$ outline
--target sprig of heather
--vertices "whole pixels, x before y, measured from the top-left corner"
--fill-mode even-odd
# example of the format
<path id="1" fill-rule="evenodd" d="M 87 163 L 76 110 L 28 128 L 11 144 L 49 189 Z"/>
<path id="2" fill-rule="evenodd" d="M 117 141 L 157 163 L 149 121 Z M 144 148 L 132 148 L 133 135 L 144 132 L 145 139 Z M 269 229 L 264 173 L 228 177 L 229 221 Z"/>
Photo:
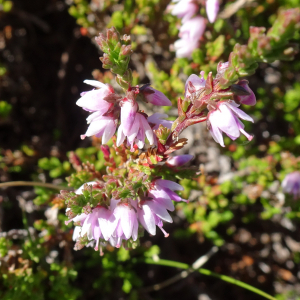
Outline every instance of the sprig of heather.
<path id="1" fill-rule="evenodd" d="M 222 133 L 226 134 L 233 140 L 239 137 L 242 132 L 250 141 L 253 137 L 244 131 L 244 126 L 240 119 L 253 122 L 252 118 L 246 114 L 238 107 L 242 104 L 249 105 L 255 105 L 256 101 L 255 96 L 244 77 L 253 74 L 258 66 L 258 62 L 272 62 L 277 59 L 282 59 L 289 60 L 293 58 L 298 48 L 294 45 L 288 45 L 288 41 L 293 37 L 295 30 L 300 29 L 300 11 L 298 8 L 279 12 L 279 15 L 273 26 L 265 33 L 266 29 L 261 27 L 250 27 L 250 38 L 247 45 L 242 45 L 236 44 L 233 51 L 229 57 L 229 61 L 225 63 L 219 63 L 216 76 L 214 78 L 210 72 L 205 81 L 202 71 L 200 79 L 195 73 L 189 77 L 185 86 L 185 98 L 178 98 L 178 117 L 173 123 L 170 134 L 167 141 L 163 146 L 161 151 L 165 153 L 170 153 L 175 146 L 181 132 L 188 127 L 194 124 L 207 121 L 207 126 L 214 139 L 224 147 Z"/>

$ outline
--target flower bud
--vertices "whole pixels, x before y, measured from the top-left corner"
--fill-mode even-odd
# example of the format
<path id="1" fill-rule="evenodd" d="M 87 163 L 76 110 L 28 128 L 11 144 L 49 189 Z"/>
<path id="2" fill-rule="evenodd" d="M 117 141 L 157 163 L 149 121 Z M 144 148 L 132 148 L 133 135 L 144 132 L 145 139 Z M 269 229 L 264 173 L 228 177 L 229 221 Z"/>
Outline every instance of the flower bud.
<path id="1" fill-rule="evenodd" d="M 194 157 L 193 155 L 185 154 L 187 155 L 182 155 L 171 157 L 166 161 L 166 164 L 170 166 L 177 167 L 179 167 L 185 164 L 193 159 Z"/>

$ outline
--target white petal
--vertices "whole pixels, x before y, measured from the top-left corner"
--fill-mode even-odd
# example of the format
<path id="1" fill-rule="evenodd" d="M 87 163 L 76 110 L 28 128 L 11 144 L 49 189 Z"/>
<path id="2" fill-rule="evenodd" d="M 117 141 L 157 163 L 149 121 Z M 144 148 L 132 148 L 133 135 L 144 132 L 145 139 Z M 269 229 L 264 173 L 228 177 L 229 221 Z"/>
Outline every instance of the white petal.
<path id="1" fill-rule="evenodd" d="M 143 127 L 145 131 L 145 133 L 150 144 L 151 145 L 153 144 L 154 140 L 153 132 L 148 122 L 147 121 L 144 116 L 140 115 L 140 119 Z"/>
<path id="2" fill-rule="evenodd" d="M 100 88 L 105 88 L 107 87 L 104 83 L 94 80 L 84 80 L 84 84 L 85 83 L 94 87 L 98 88 L 102 89 Z"/>
<path id="3" fill-rule="evenodd" d="M 117 143 L 116 144 L 118 148 L 122 143 L 123 143 L 125 139 L 125 134 L 124 136 L 123 129 L 122 124 L 121 124 L 118 129 L 117 139 Z"/>

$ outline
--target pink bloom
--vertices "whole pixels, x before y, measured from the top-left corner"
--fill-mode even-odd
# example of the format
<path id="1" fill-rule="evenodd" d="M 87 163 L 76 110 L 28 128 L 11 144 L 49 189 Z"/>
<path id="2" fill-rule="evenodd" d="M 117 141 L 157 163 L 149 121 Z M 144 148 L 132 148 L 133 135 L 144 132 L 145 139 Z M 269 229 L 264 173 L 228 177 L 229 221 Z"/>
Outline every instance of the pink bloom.
<path id="1" fill-rule="evenodd" d="M 294 199 L 300 198 L 300 172 L 296 171 L 287 175 L 282 182 L 282 187 L 285 192 L 293 195 L 294 197 Z"/>
<path id="2" fill-rule="evenodd" d="M 136 115 L 138 107 L 136 102 L 131 101 L 126 98 L 124 98 L 121 103 L 121 123 L 123 131 L 125 135 L 129 135 L 128 134 L 135 120 Z"/>
<path id="3" fill-rule="evenodd" d="M 176 41 L 175 41 L 174 45 L 174 49 L 176 52 L 176 57 L 179 58 L 189 58 L 191 57 L 194 50 L 199 47 L 199 41 L 195 40 L 191 41 L 189 39 L 185 39 L 183 38 Z"/>
<path id="4" fill-rule="evenodd" d="M 98 81 L 94 80 L 85 80 L 84 82 L 95 87 L 100 89 L 93 90 L 86 92 L 82 93 L 82 97 L 75 104 L 81 107 L 85 110 L 92 112 L 97 112 L 99 117 L 108 111 L 112 104 L 102 99 L 104 98 L 110 94 L 115 92 L 114 91 L 114 90 L 110 85 L 104 84 Z"/>
<path id="5" fill-rule="evenodd" d="M 187 200 L 183 199 L 177 194 L 173 191 L 179 190 L 183 190 L 183 187 L 180 185 L 172 181 L 160 179 L 156 180 L 155 181 L 155 188 L 158 193 L 156 193 L 156 195 L 160 195 L 160 193 L 162 198 L 165 193 L 170 199 L 171 199 L 178 202 L 181 201 L 187 202 Z M 151 193 L 154 193 L 155 191 L 156 190 L 151 190 Z"/>
<path id="6" fill-rule="evenodd" d="M 244 89 L 250 93 L 250 95 L 241 95 L 237 96 L 237 97 L 240 102 L 241 103 L 247 105 L 252 106 L 256 104 L 256 99 L 255 95 L 248 85 L 247 81 L 243 81 L 238 84 L 244 88 Z"/>
<path id="7" fill-rule="evenodd" d="M 86 136 L 91 136 L 95 135 L 98 137 L 102 137 L 102 142 L 103 144 L 107 143 L 110 138 L 114 135 L 116 128 L 116 121 L 113 117 L 103 116 L 105 114 L 112 108 L 113 104 L 108 102 L 104 100 L 105 97 L 114 92 L 113 88 L 109 85 L 104 84 L 98 81 L 92 80 L 85 80 L 84 82 L 96 87 L 100 89 L 98 89 L 83 93 L 81 98 L 76 102 L 77 105 L 88 111 L 93 112 L 92 114 L 88 116 L 87 121 L 89 125 L 87 131 L 84 135 L 80 135 L 83 140 Z"/>
<path id="8" fill-rule="evenodd" d="M 190 58 L 194 50 L 199 47 L 199 40 L 202 36 L 204 32 L 205 28 L 205 19 L 199 16 L 198 16 L 186 21 L 181 27 L 180 29 L 179 36 L 181 39 L 177 40 L 174 44 L 174 48 L 176 52 L 176 57 L 180 58 L 185 57 Z"/>
<path id="9" fill-rule="evenodd" d="M 200 73 L 201 77 L 201 78 L 195 74 L 190 75 L 186 82 L 185 87 L 185 97 L 187 97 L 191 95 L 191 93 L 194 93 L 205 87 L 206 81 L 203 76 L 204 71 Z"/>
<path id="10" fill-rule="evenodd" d="M 166 162 L 167 165 L 175 167 L 179 167 L 185 164 L 194 158 L 194 156 L 193 155 L 185 154 L 187 155 L 182 155 L 170 157 Z"/>
<path id="11" fill-rule="evenodd" d="M 95 240 L 96 242 L 95 250 L 98 250 L 99 242 L 100 239 L 108 240 L 111 237 L 113 229 L 113 223 L 114 219 L 112 215 L 111 211 L 101 206 L 96 206 L 98 207 L 92 208 L 92 212 L 88 214 L 82 213 L 69 220 L 65 222 L 66 225 L 73 221 L 74 222 L 80 222 L 80 226 L 76 226 L 73 233 L 73 240 L 77 241 L 80 238 L 86 235 L 89 240 Z M 75 191 L 76 194 L 82 194 L 84 186 L 83 184 L 80 188 Z M 93 186 L 97 182 L 88 182 L 87 184 Z M 68 207 L 66 211 L 71 210 Z"/>
<path id="12" fill-rule="evenodd" d="M 140 149 L 144 147 L 145 142 L 145 138 L 146 136 L 151 146 L 154 142 L 154 137 L 153 132 L 149 124 L 144 115 L 140 113 L 136 113 L 134 121 L 129 131 L 126 133 L 123 126 L 123 123 L 119 126 L 118 131 L 117 142 L 117 146 L 120 146 L 124 141 L 127 136 L 128 145 L 129 144 L 132 148 L 134 143 L 138 144 L 137 145 Z"/>
<path id="13" fill-rule="evenodd" d="M 94 115 L 93 114 L 88 117 L 88 120 L 90 123 L 86 133 L 84 135 L 80 135 L 83 140 L 86 136 L 92 136 L 94 135 L 99 138 L 102 137 L 102 144 L 103 144 L 107 143 L 114 134 L 116 130 L 117 124 L 117 120 L 113 117 L 104 116 L 96 117 L 90 117 Z"/>
<path id="14" fill-rule="evenodd" d="M 172 106 L 172 104 L 170 100 L 161 92 L 151 87 L 147 87 L 144 89 L 142 89 L 141 94 L 142 92 L 147 101 L 155 105 L 162 106 Z"/>
<path id="15" fill-rule="evenodd" d="M 136 241 L 138 236 L 138 221 L 136 211 L 136 203 L 133 199 L 129 201 L 131 202 L 127 203 L 118 202 L 116 206 L 113 210 L 113 219 L 110 219 L 114 222 L 112 226 L 113 232 L 110 241 L 113 246 L 116 242 L 116 247 L 120 247 L 123 239 L 126 240 L 132 238 L 133 241 Z"/>
<path id="16" fill-rule="evenodd" d="M 219 1 L 217 0 L 207 0 L 206 3 L 206 11 L 208 18 L 209 22 L 212 23 L 215 21 L 219 10 Z"/>
<path id="17" fill-rule="evenodd" d="M 111 236 L 112 234 L 113 224 L 111 216 L 111 212 L 107 209 L 103 207 L 95 207 L 97 208 L 93 208 L 91 213 L 87 216 L 82 226 L 81 232 L 81 236 L 84 236 L 86 233 L 89 240 L 95 240 L 96 242 L 95 250 L 98 250 L 99 243 L 99 239 L 103 239 L 108 240 Z"/>
<path id="18" fill-rule="evenodd" d="M 202 36 L 204 32 L 206 26 L 205 24 L 205 20 L 204 18 L 200 16 L 197 16 L 193 18 L 188 20 L 182 24 L 182 25 L 179 32 L 179 37 L 183 38 L 185 40 L 191 40 L 189 41 L 195 40 L 199 40 Z"/>
<path id="19" fill-rule="evenodd" d="M 236 107 L 240 106 L 233 101 L 227 102 L 222 101 L 218 103 L 216 110 L 212 111 L 208 114 L 208 127 L 212 136 L 213 136 L 214 140 L 222 146 L 225 147 L 223 139 L 222 132 L 226 133 L 229 137 L 233 140 L 237 139 L 240 135 L 241 132 L 247 137 L 250 142 L 253 137 L 244 131 L 244 127 L 243 123 L 238 118 L 249 121 L 253 122 L 253 119 L 248 115 L 238 108 Z"/>
<path id="20" fill-rule="evenodd" d="M 163 221 L 173 223 L 172 219 L 168 212 L 174 210 L 174 205 L 172 200 L 179 201 L 186 201 L 177 195 L 173 190 L 181 190 L 184 188 L 182 186 L 174 182 L 167 180 L 157 179 L 154 183 L 154 188 L 149 191 L 148 196 L 153 199 L 142 201 L 140 208 L 138 208 L 138 216 L 139 220 L 142 225 L 150 234 L 155 235 L 156 233 L 156 225 L 160 228 L 167 238 L 169 234 L 163 229 Z"/>
<path id="21" fill-rule="evenodd" d="M 167 9 L 167 10 L 171 10 L 171 14 L 178 17 L 183 19 L 182 21 L 184 22 L 192 17 L 198 10 L 198 6 L 194 3 L 193 4 L 193 0 L 178 0 L 172 2 L 177 4 L 171 4 Z"/>
<path id="22" fill-rule="evenodd" d="M 158 129 L 160 124 L 167 128 L 171 129 L 173 122 L 174 121 L 165 120 L 162 118 L 166 118 L 169 116 L 166 114 L 158 113 L 154 113 L 154 114 L 148 117 L 147 119 L 149 123 L 155 124 L 156 125 L 152 128 L 155 130 L 157 130 Z"/>

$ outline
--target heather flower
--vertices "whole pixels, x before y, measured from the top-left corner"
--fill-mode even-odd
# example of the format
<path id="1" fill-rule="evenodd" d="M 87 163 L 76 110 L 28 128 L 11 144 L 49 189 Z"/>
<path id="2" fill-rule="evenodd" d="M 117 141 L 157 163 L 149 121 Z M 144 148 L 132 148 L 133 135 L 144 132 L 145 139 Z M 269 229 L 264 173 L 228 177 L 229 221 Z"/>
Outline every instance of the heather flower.
<path id="1" fill-rule="evenodd" d="M 182 20 L 183 22 L 189 19 L 198 11 L 198 6 L 192 1 L 194 0 L 173 0 L 175 1 L 167 7 L 167 10 L 170 10 L 172 15 L 179 17 L 177 18 L 182 18 Z M 173 3 L 177 3 L 175 4 L 173 4 Z"/>
<path id="2" fill-rule="evenodd" d="M 153 129 L 156 130 L 159 128 L 159 125 L 163 125 L 163 126 L 168 128 L 171 129 L 173 122 L 173 121 L 165 120 L 163 119 L 168 117 L 168 115 L 166 114 L 158 113 L 154 113 L 154 114 L 148 117 L 147 119 L 149 123 L 154 124 L 154 125 Z"/>
<path id="3" fill-rule="evenodd" d="M 167 159 L 166 164 L 172 167 L 179 167 L 187 163 L 193 159 L 195 157 L 192 155 L 186 154 L 184 155 L 174 156 Z"/>
<path id="4" fill-rule="evenodd" d="M 294 199 L 300 198 L 300 172 L 296 171 L 286 175 L 286 176 L 282 182 L 282 187 L 285 192 L 293 195 Z"/>
<path id="5" fill-rule="evenodd" d="M 96 89 L 86 92 L 84 92 L 80 95 L 82 96 L 78 101 L 77 99 L 76 105 L 80 106 L 81 107 L 85 110 L 92 112 L 97 112 L 97 116 L 101 116 L 107 112 L 110 108 L 113 105 L 103 99 L 110 94 L 114 93 L 114 90 L 110 85 L 101 83 L 101 82 L 94 80 L 85 80 L 84 83 L 91 85 L 99 89 L 94 90 Z"/>
<path id="6" fill-rule="evenodd" d="M 219 10 L 219 0 L 207 0 L 206 3 L 206 11 L 209 22 L 212 23 L 215 21 Z"/>
<path id="7" fill-rule="evenodd" d="M 193 18 L 188 20 L 182 24 L 182 25 L 179 32 L 179 37 L 183 38 L 183 39 L 192 41 L 193 40 L 199 40 L 202 36 L 204 32 L 205 28 L 205 20 L 204 18 L 200 16 L 197 16 Z"/>
<path id="8" fill-rule="evenodd" d="M 102 144 L 106 144 L 112 137 L 114 134 L 116 130 L 117 124 L 117 119 L 111 116 L 102 116 L 94 118 L 90 118 L 92 115 L 87 120 L 91 123 L 90 124 L 85 134 L 80 136 L 83 140 L 86 136 L 92 136 L 94 135 L 99 138 L 102 137 Z"/>
<path id="9" fill-rule="evenodd" d="M 113 209 L 113 214 L 110 220 L 112 221 L 112 230 L 113 232 L 110 238 L 110 243 L 114 246 L 118 248 L 122 245 L 122 240 L 127 240 L 131 238 L 134 241 L 136 241 L 138 236 L 138 217 L 136 213 L 136 202 L 130 198 L 128 203 L 124 203 L 119 200 L 112 199 L 112 203 L 110 209 Z"/>
<path id="10" fill-rule="evenodd" d="M 170 100 L 161 92 L 151 87 L 147 87 L 140 90 L 142 94 L 143 94 L 147 101 L 155 105 L 160 106 L 171 106 L 172 104 Z"/>
<path id="11" fill-rule="evenodd" d="M 100 239 L 107 241 L 111 236 L 113 229 L 112 225 L 114 220 L 111 211 L 101 206 L 96 206 L 98 207 L 92 208 L 91 213 L 81 213 L 65 222 L 66 225 L 73 221 L 75 223 L 79 223 L 81 226 L 75 226 L 73 234 L 73 240 L 76 241 L 82 237 L 86 235 L 88 240 L 96 242 L 95 246 L 95 250 L 98 250 L 99 243 Z M 77 195 L 82 194 L 85 184 L 79 188 L 75 192 Z M 92 186 L 96 184 L 96 182 L 89 182 L 85 183 Z M 67 207 L 66 212 L 67 212 L 71 209 Z"/>
<path id="12" fill-rule="evenodd" d="M 117 146 L 120 146 L 124 141 L 127 136 L 127 141 L 129 145 L 133 148 L 134 143 L 136 143 L 141 150 L 144 146 L 145 142 L 145 138 L 146 136 L 151 146 L 154 142 L 154 137 L 153 132 L 147 120 L 144 115 L 140 113 L 136 113 L 135 118 L 132 125 L 130 129 L 127 133 L 125 132 L 123 123 L 119 126 L 118 131 L 117 142 Z"/>
<path id="13" fill-rule="evenodd" d="M 174 182 L 167 180 L 158 179 L 153 182 L 153 188 L 149 191 L 148 196 L 152 200 L 146 200 L 142 201 L 139 209 L 138 210 L 138 216 L 139 220 L 142 225 L 150 234 L 155 235 L 156 233 L 156 225 L 159 227 L 166 237 L 170 236 L 163 228 L 163 221 L 171 223 L 173 222 L 171 217 L 167 211 L 174 211 L 174 205 L 172 200 L 177 201 L 186 201 L 179 196 L 173 191 L 178 190 L 183 190 L 182 186 Z"/>
<path id="14" fill-rule="evenodd" d="M 110 116 L 103 116 L 110 111 L 114 104 L 108 102 L 103 99 L 110 94 L 114 93 L 113 88 L 109 85 L 93 80 L 85 80 L 84 82 L 100 89 L 98 89 L 87 92 L 82 93 L 82 97 L 75 103 L 81 107 L 85 110 L 92 112 L 93 113 L 87 117 L 87 123 L 90 124 L 85 134 L 80 136 L 83 140 L 87 136 L 93 136 L 102 137 L 102 142 L 103 144 L 107 143 L 114 134 L 116 130 L 117 122 L 114 117 Z"/>
<path id="15" fill-rule="evenodd" d="M 247 81 L 245 80 L 243 80 L 238 84 L 242 87 L 248 92 L 251 94 L 249 95 L 238 95 L 237 98 L 238 99 L 240 103 L 247 105 L 252 106 L 256 104 L 256 98 L 254 93 L 253 92 L 250 88 Z"/>
<path id="16" fill-rule="evenodd" d="M 121 120 L 122 130 L 126 136 L 128 135 L 131 128 L 135 120 L 136 115 L 138 107 L 136 102 L 129 100 L 126 98 L 124 98 L 120 104 L 121 104 Z"/>
<path id="17" fill-rule="evenodd" d="M 223 139 L 222 132 L 226 133 L 229 137 L 233 140 L 237 139 L 240 135 L 241 132 L 246 136 L 249 141 L 251 141 L 253 137 L 246 132 L 245 132 L 243 123 L 238 118 L 249 121 L 253 122 L 253 119 L 248 115 L 238 108 L 236 107 L 240 106 L 233 101 L 228 102 L 222 101 L 217 104 L 217 110 L 211 111 L 208 115 L 208 127 L 212 136 L 217 143 L 220 143 L 221 146 L 225 147 Z"/>
<path id="18" fill-rule="evenodd" d="M 176 52 L 176 56 L 180 58 L 187 57 L 187 58 L 191 57 L 192 53 L 195 49 L 199 47 L 199 41 L 203 34 L 205 29 L 205 19 L 199 16 L 193 18 L 188 20 L 184 23 L 183 24 L 180 29 L 179 36 L 181 39 L 177 40 L 174 44 L 174 48 Z"/>
<path id="19" fill-rule="evenodd" d="M 203 76 L 204 71 L 200 73 L 201 77 L 201 78 L 195 74 L 190 75 L 186 82 L 185 87 L 185 97 L 189 97 L 191 94 L 196 92 L 205 87 L 206 81 Z"/>

